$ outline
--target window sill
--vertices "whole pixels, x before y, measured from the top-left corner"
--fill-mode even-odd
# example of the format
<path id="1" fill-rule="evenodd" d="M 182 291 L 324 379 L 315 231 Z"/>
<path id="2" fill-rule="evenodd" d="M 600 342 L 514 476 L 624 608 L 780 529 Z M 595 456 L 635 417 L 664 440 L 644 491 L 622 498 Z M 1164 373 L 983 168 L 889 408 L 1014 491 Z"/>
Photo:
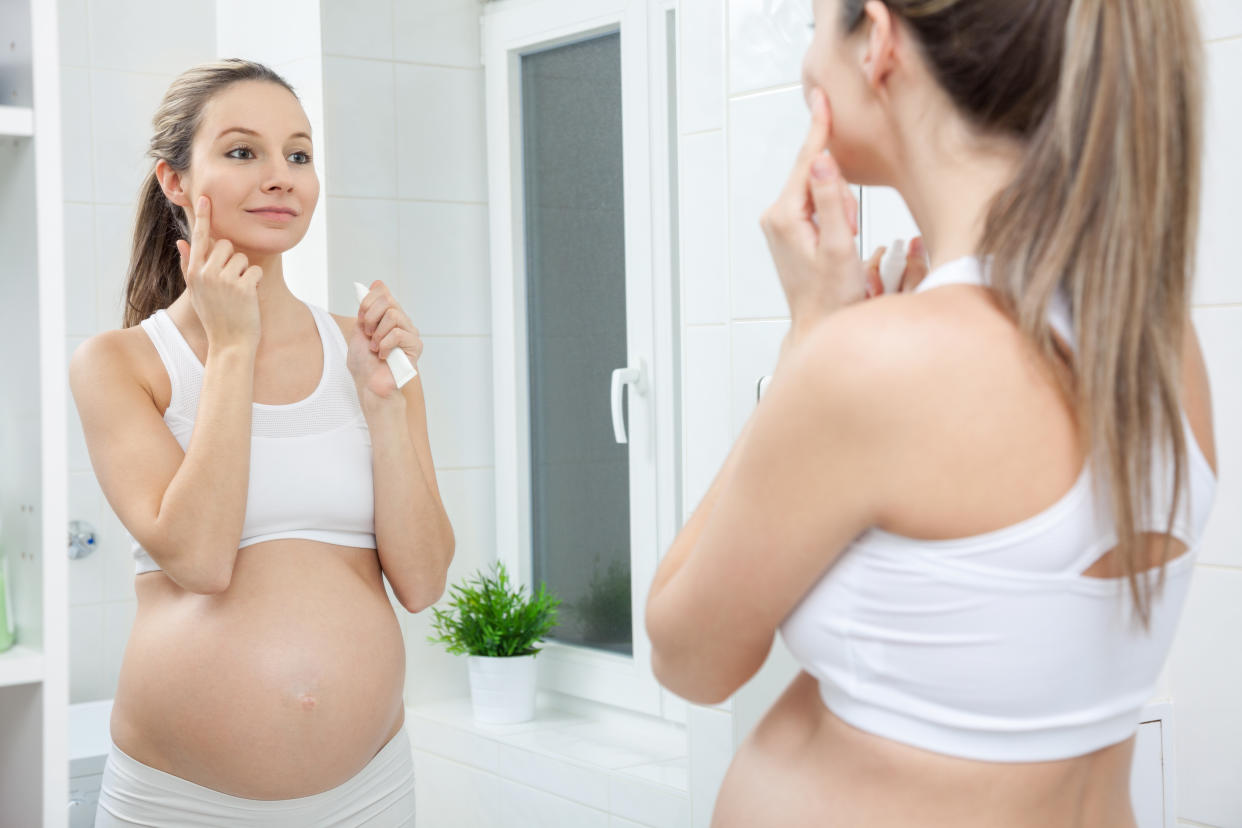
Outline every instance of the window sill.
<path id="1" fill-rule="evenodd" d="M 682 828 L 689 823 L 687 740 L 684 726 L 554 694 L 540 692 L 533 721 L 512 725 L 487 725 L 474 722 L 469 697 L 406 707 L 406 725 L 416 753 L 424 752 L 653 828 Z"/>

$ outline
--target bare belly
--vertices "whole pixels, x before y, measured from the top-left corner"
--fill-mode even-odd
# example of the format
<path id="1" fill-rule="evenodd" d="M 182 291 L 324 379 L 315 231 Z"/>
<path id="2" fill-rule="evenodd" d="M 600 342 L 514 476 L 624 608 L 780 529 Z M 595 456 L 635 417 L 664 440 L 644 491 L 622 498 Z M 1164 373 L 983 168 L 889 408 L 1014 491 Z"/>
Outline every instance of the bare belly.
<path id="1" fill-rule="evenodd" d="M 287 538 L 240 549 L 229 589 L 215 596 L 183 591 L 162 572 L 136 576 L 137 615 L 124 657 L 111 725 L 112 738 L 119 749 L 147 765 L 227 794 L 255 799 L 287 799 L 314 794 L 339 785 L 357 773 L 399 729 L 403 721 L 404 646 L 398 621 L 384 589 L 376 551 Z"/>
<path id="2" fill-rule="evenodd" d="M 842 826 L 876 828 L 996 828 L 1044 828 L 1048 826 L 1094 828 L 1135 828 L 1129 800 L 1129 780 L 1133 739 L 1076 759 L 1035 763 L 986 763 L 933 754 L 858 730 L 841 721 L 822 705 L 814 679 L 802 672 L 739 749 L 721 787 L 712 822 L 713 828 L 748 828 L 765 825 L 799 828 Z"/>

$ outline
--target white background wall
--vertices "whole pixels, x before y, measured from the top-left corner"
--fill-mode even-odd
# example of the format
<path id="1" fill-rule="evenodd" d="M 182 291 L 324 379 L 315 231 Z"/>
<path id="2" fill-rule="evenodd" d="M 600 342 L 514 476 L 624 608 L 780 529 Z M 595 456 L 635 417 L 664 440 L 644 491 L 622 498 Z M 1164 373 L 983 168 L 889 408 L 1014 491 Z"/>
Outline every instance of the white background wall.
<path id="1" fill-rule="evenodd" d="M 682 0 L 681 71 L 681 130 L 683 273 L 685 288 L 685 415 L 686 501 L 688 510 L 701 498 L 753 404 L 755 380 L 772 369 L 787 322 L 780 291 L 756 221 L 783 182 L 809 121 L 799 89 L 800 59 L 810 38 L 807 0 Z M 1192 590 L 1164 683 L 1172 699 L 1177 740 L 1178 815 L 1193 825 L 1242 826 L 1242 761 L 1241 648 L 1236 641 L 1242 622 L 1242 433 L 1236 427 L 1242 416 L 1242 288 L 1233 241 L 1242 218 L 1242 163 L 1235 148 L 1242 120 L 1235 83 L 1242 74 L 1242 5 L 1235 0 L 1201 0 L 1210 83 L 1202 245 L 1194 314 L 1212 378 L 1221 477 L 1216 510 L 1204 542 Z M 764 670 L 723 709 L 691 708 L 690 748 L 694 825 L 706 827 L 709 803 L 732 751 L 796 671 L 787 654 L 779 645 Z"/>

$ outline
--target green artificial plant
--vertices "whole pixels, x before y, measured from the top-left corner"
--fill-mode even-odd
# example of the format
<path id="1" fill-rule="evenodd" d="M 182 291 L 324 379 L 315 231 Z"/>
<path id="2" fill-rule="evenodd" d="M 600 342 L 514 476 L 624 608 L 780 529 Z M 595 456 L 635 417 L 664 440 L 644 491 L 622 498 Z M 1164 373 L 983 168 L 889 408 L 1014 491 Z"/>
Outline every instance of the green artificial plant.
<path id="1" fill-rule="evenodd" d="M 430 642 L 446 644 L 449 654 L 495 657 L 511 657 L 538 654 L 537 646 L 557 623 L 557 611 L 561 602 L 548 591 L 546 585 L 541 583 L 533 596 L 526 595 L 521 588 L 512 584 L 503 563 L 496 562 L 490 574 L 481 569 L 463 583 L 450 587 L 450 599 L 447 610 L 433 608 L 433 635 L 427 637 Z"/>

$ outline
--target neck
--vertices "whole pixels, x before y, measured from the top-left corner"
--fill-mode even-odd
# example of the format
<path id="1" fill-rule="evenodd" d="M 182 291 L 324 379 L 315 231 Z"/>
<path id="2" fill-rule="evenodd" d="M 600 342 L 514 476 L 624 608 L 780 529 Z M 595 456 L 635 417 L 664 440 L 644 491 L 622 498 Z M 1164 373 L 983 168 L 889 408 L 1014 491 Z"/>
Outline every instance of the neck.
<path id="1" fill-rule="evenodd" d="M 978 254 L 989 209 L 996 195 L 1013 180 L 1021 163 L 1023 148 L 1018 141 L 1003 138 L 981 137 L 968 128 L 955 113 L 945 116 L 929 130 L 927 123 L 918 124 L 917 129 L 901 136 L 895 185 L 905 200 L 920 230 L 933 268 L 962 257 Z"/>
<path id="2" fill-rule="evenodd" d="M 260 343 L 261 349 L 264 342 L 283 341 L 306 330 L 306 318 L 303 303 L 290 290 L 285 280 L 281 254 L 253 255 L 244 250 L 251 265 L 261 267 L 264 272 L 257 289 L 262 329 Z M 183 292 L 179 301 L 186 301 L 189 322 L 203 332 L 201 321 L 193 310 L 187 294 Z"/>

